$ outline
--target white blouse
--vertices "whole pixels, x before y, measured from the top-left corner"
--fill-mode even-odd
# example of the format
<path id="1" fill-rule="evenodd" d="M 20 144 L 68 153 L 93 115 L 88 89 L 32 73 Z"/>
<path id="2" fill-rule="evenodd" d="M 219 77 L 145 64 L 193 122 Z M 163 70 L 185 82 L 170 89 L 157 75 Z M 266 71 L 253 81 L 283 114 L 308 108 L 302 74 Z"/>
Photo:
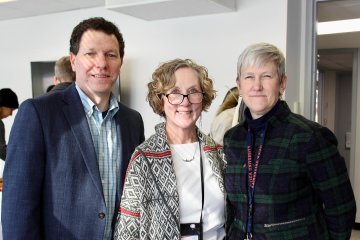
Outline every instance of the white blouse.
<path id="1" fill-rule="evenodd" d="M 180 212 L 180 223 L 198 223 L 200 219 L 202 201 L 200 166 L 200 155 L 199 142 L 184 144 L 169 144 L 172 152 L 173 165 L 175 172 L 177 184 L 177 189 L 179 194 Z M 224 227 L 225 221 L 225 200 L 224 195 L 221 191 L 218 183 L 211 169 L 209 161 L 205 158 L 205 154 L 201 151 L 203 163 L 204 177 L 204 194 L 203 223 L 203 239 L 210 240 L 222 240 L 225 235 Z"/>

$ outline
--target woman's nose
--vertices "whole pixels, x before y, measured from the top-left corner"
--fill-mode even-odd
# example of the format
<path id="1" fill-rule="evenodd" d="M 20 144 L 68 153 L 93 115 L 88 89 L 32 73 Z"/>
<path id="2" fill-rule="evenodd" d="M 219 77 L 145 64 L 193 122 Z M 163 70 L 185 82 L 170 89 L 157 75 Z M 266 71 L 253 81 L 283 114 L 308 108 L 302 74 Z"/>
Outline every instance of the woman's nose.
<path id="1" fill-rule="evenodd" d="M 254 88 L 257 90 L 261 90 L 262 88 L 262 82 L 260 77 L 256 77 L 254 81 Z"/>
<path id="2" fill-rule="evenodd" d="M 185 96 L 183 96 L 183 100 L 180 105 L 185 105 L 186 106 L 190 104 L 189 97 L 189 95 Z"/>

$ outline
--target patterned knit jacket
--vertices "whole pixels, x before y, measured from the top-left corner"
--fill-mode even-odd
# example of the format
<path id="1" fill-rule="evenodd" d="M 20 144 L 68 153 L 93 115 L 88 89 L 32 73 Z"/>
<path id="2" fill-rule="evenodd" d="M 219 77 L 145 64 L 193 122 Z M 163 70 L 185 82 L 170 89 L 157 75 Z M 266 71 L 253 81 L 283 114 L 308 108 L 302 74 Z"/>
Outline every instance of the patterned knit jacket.
<path id="1" fill-rule="evenodd" d="M 344 159 L 339 155 L 336 138 L 330 130 L 297 114 L 291 113 L 286 103 L 281 101 L 279 107 L 268 122 L 263 152 L 258 169 L 256 180 L 254 198 L 254 222 L 253 227 L 254 239 L 259 240 L 316 240 L 335 239 L 342 240 L 350 238 L 351 230 L 355 220 L 356 206 Z M 243 122 L 228 131 L 224 139 L 224 152 L 227 159 L 227 167 L 225 177 L 225 188 L 227 192 L 227 205 L 228 209 L 227 224 L 227 239 L 244 239 L 248 209 L 247 198 L 247 157 L 246 144 L 247 124 Z M 257 136 L 253 152 L 257 154 L 260 141 L 260 136 Z"/>
<path id="2" fill-rule="evenodd" d="M 165 124 L 161 123 L 156 126 L 156 133 L 139 146 L 133 154 L 128 167 L 119 213 L 115 229 L 115 239 L 120 240 L 132 240 L 136 239 L 147 240 L 162 240 L 167 239 L 176 240 L 180 239 L 180 228 L 179 197 L 176 184 L 176 178 L 172 163 L 172 159 L 170 147 L 168 143 L 165 131 Z M 224 192 L 223 181 L 224 168 L 223 151 L 221 146 L 216 144 L 211 138 L 201 132 L 197 128 L 198 137 L 205 155 L 211 166 L 213 173 L 218 181 L 220 189 Z M 148 163 L 141 152 L 142 151 L 146 156 Z M 162 196 L 166 199 L 164 203 Z"/>

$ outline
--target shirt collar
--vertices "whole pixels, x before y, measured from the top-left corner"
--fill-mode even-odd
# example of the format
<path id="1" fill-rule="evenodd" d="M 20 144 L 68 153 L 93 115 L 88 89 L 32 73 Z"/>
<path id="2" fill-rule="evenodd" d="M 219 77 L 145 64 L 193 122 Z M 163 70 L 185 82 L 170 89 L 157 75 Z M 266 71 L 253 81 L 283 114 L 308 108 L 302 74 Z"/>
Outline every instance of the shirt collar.
<path id="1" fill-rule="evenodd" d="M 93 113 L 95 111 L 96 111 L 100 112 L 96 105 L 93 102 L 83 91 L 75 82 L 76 89 L 79 95 L 83 105 L 85 112 L 85 113 L 89 118 Z M 112 117 L 115 115 L 119 108 L 118 102 L 115 96 L 111 93 L 109 103 L 109 107 L 108 114 L 111 114 L 111 118 Z"/>
<path id="2" fill-rule="evenodd" d="M 256 132 L 258 132 L 264 129 L 270 118 L 274 115 L 277 110 L 279 106 L 281 101 L 279 99 L 278 101 L 271 110 L 261 117 L 257 119 L 253 119 L 250 112 L 249 108 L 248 107 L 245 111 L 245 117 L 248 124 L 250 128 L 254 130 Z"/>

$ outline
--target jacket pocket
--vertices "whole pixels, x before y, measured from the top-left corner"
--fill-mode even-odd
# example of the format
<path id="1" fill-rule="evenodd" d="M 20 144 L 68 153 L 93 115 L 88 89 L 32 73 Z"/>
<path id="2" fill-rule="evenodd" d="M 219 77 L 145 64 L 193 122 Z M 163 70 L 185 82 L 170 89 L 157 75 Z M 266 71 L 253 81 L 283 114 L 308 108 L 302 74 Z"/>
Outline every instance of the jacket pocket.
<path id="1" fill-rule="evenodd" d="M 287 221 L 271 223 L 264 224 L 263 227 L 265 234 L 266 237 L 263 239 L 280 240 L 286 239 L 297 240 L 314 240 L 309 236 L 308 225 L 308 218 L 304 217 Z M 322 239 L 318 239 L 316 240 L 320 240 Z"/>
<path id="2" fill-rule="evenodd" d="M 279 227 L 295 224 L 302 222 L 306 220 L 305 216 L 304 218 L 301 218 L 287 221 L 283 222 L 273 223 L 264 224 L 264 227 L 267 228 Z"/>

